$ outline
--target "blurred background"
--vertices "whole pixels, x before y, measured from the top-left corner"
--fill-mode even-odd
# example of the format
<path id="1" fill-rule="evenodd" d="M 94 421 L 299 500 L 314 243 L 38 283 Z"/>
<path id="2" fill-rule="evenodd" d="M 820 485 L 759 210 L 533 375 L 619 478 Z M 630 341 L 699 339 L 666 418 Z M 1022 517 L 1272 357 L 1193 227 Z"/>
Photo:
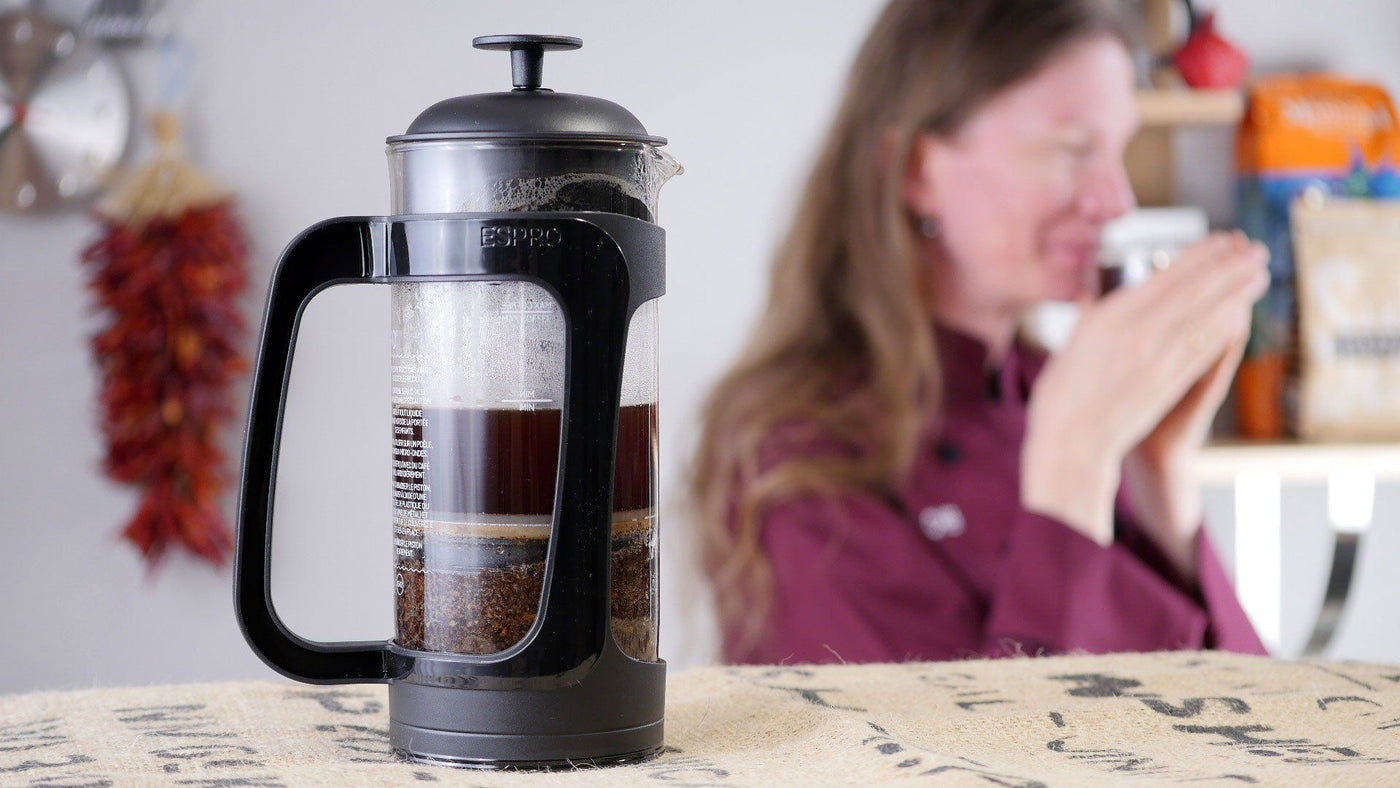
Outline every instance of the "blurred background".
<path id="1" fill-rule="evenodd" d="M 535 31 L 581 36 L 585 48 L 546 59 L 545 86 L 612 99 L 631 110 L 686 168 L 661 192 L 659 221 L 668 232 L 668 291 L 661 303 L 662 656 L 681 668 L 714 660 L 713 620 L 679 503 L 701 399 L 741 348 L 767 286 L 768 262 L 850 62 L 881 0 L 671 3 L 270 1 L 0 3 L 0 13 L 34 12 L 75 31 L 61 49 L 93 59 L 86 89 L 50 98 L 88 114 L 73 142 L 87 151 L 70 173 L 25 169 L 12 138 L 22 123 L 8 83 L 0 140 L 0 528 L 0 691 L 272 676 L 245 644 L 233 616 L 231 572 L 175 549 L 153 570 L 120 534 L 138 509 L 138 492 L 105 477 L 92 337 L 103 323 L 81 253 L 104 233 L 91 202 L 111 187 L 110 167 L 138 168 L 157 148 L 146 118 L 158 106 L 173 111 L 188 158 L 228 188 L 249 243 L 249 287 L 236 303 L 253 324 L 242 349 L 250 355 L 268 280 L 279 252 L 303 227 L 332 216 L 385 213 L 389 198 L 383 145 L 440 98 L 506 88 L 505 57 L 471 49 L 473 35 Z M 1191 89 L 1161 64 L 1187 35 L 1187 14 L 1174 2 L 1129 2 L 1143 25 L 1142 132 L 1129 154 L 1141 203 L 1178 208 L 1130 217 L 1109 243 L 1127 261 L 1217 227 L 1247 225 L 1256 236 L 1284 245 L 1306 224 L 1295 268 L 1347 259 L 1345 294 L 1303 295 L 1303 325 L 1294 294 L 1307 287 L 1291 267 L 1276 270 L 1278 295 L 1259 313 L 1253 384 L 1230 403 L 1199 471 L 1207 486 L 1207 519 L 1258 631 L 1275 654 L 1400 662 L 1400 416 L 1400 380 L 1391 369 L 1400 310 L 1396 217 L 1385 205 L 1387 168 L 1363 150 L 1308 183 L 1270 181 L 1266 156 L 1240 174 L 1236 143 L 1282 132 L 1247 121 L 1268 74 L 1317 70 L 1400 92 L 1400 5 L 1390 0 L 1218 0 L 1212 54 L 1221 40 L 1249 57 L 1246 85 Z M 293 369 L 277 488 L 273 594 L 291 628 L 314 640 L 387 638 L 392 630 L 387 289 L 362 287 L 326 290 L 306 311 Z M 236 469 L 248 380 L 239 374 L 231 382 L 237 413 L 223 443 Z M 1030 328 L 1052 343 L 1073 317 L 1050 310 Z M 1326 86 L 1310 112 L 1360 94 Z M 1329 219 L 1327 194 L 1367 198 Z M 1308 347 L 1358 347 L 1365 352 L 1308 356 Z M 1285 221 L 1298 196 L 1302 207 L 1322 213 Z M 225 521 L 234 520 L 233 494 L 218 499 Z M 1304 87 L 1280 86 L 1282 107 Z"/>

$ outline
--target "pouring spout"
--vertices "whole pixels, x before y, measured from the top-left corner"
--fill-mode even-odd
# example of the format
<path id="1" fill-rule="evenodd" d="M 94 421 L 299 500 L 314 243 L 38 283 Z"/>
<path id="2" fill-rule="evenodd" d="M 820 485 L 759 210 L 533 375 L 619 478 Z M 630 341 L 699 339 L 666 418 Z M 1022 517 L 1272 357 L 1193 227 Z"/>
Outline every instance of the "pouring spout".
<path id="1" fill-rule="evenodd" d="M 671 178 L 684 172 L 683 166 L 668 152 L 663 149 L 657 148 L 653 160 L 653 165 L 655 172 L 656 188 L 660 188 Z"/>
<path id="2" fill-rule="evenodd" d="M 640 161 L 640 183 L 645 193 L 644 197 L 654 222 L 657 215 L 657 204 L 660 189 L 673 177 L 684 172 L 683 167 L 673 156 L 663 149 L 655 147 L 648 147 L 646 154 Z"/>

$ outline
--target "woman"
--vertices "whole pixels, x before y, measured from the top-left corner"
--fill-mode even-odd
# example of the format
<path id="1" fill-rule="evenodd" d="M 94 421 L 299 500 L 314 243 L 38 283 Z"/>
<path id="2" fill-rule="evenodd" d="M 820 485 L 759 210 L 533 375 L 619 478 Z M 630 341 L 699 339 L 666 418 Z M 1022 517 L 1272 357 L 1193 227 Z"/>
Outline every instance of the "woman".
<path id="1" fill-rule="evenodd" d="M 1215 648 L 1263 654 L 1201 524 L 1201 499 L 1190 468 L 1232 377 L 1247 335 L 1249 308 L 1267 286 L 1266 253 L 1237 234 L 1218 234 L 1183 251 L 1174 265 L 1142 285 L 1092 300 L 1097 245 L 1103 225 L 1134 207 L 1121 156 L 1136 127 L 1130 57 L 1109 5 L 1089 0 L 894 0 L 880 17 L 855 62 L 841 105 L 775 263 L 768 307 L 745 355 L 709 399 L 693 482 L 730 662 L 884 661 L 1030 653 Z M 1015 340 L 1021 313 L 1045 299 L 1080 301 L 1083 315 L 1068 346 L 1048 359 Z"/>

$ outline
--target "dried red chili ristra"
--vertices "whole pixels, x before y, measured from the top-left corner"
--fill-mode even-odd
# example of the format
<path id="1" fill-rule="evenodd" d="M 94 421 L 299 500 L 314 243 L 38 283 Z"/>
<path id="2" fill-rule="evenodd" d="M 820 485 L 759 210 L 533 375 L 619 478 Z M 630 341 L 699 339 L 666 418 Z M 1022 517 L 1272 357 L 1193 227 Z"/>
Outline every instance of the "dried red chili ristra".
<path id="1" fill-rule="evenodd" d="M 248 368 L 239 351 L 246 327 L 236 301 L 247 285 L 246 242 L 227 201 L 185 211 L 172 218 L 154 218 L 137 227 L 103 218 L 103 235 L 82 253 L 92 273 L 91 287 L 104 324 L 91 343 L 101 378 L 100 419 L 107 446 L 105 470 L 110 478 L 142 488 L 138 509 L 122 533 L 154 567 L 172 547 L 181 547 L 217 566 L 225 562 L 232 548 L 231 532 L 220 511 L 220 499 L 229 481 L 220 430 L 233 418 L 231 382 Z"/>

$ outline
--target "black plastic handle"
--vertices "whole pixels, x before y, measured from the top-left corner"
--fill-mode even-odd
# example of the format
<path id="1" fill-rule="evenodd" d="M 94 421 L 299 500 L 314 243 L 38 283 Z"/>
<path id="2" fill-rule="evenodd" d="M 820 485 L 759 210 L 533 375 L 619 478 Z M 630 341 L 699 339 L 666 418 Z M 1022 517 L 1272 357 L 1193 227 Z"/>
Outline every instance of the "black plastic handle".
<path id="1" fill-rule="evenodd" d="M 290 631 L 275 612 L 271 597 L 270 575 L 273 492 L 289 373 L 299 321 L 308 302 L 316 293 L 334 284 L 369 280 L 374 274 L 377 238 L 383 239 L 384 218 L 346 217 L 324 221 L 306 230 L 287 247 L 277 265 L 269 292 L 257 364 L 253 376 L 243 467 L 235 563 L 235 610 L 245 638 L 266 664 L 292 679 L 321 684 L 388 681 L 387 643 L 380 641 L 324 643 L 305 640 Z"/>

